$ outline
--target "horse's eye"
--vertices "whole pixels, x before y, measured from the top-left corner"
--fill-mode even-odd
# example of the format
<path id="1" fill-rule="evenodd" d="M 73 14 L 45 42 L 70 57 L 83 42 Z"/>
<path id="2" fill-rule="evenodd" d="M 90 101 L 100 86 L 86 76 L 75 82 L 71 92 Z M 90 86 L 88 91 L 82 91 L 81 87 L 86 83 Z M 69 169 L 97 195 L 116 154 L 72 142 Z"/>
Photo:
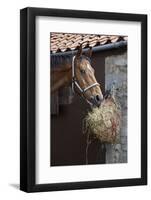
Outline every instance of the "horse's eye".
<path id="1" fill-rule="evenodd" d="M 82 69 L 79 71 L 83 74 L 85 74 L 85 70 L 83 69 Z"/>

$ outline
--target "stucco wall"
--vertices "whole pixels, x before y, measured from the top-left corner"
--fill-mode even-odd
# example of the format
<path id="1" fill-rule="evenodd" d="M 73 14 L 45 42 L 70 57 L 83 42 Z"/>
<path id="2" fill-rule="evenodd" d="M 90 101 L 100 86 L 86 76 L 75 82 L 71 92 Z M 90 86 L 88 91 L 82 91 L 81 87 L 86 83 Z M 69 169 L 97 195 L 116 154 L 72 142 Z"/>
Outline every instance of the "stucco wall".
<path id="1" fill-rule="evenodd" d="M 120 143 L 115 145 L 109 144 L 106 145 L 106 163 L 123 163 L 127 162 L 127 54 L 125 51 L 123 54 L 119 55 L 115 55 L 107 57 L 106 56 L 105 63 L 105 88 L 108 89 L 110 88 L 113 82 L 115 82 L 116 90 L 116 96 L 121 105 L 122 113 L 122 121 L 120 137 Z"/>

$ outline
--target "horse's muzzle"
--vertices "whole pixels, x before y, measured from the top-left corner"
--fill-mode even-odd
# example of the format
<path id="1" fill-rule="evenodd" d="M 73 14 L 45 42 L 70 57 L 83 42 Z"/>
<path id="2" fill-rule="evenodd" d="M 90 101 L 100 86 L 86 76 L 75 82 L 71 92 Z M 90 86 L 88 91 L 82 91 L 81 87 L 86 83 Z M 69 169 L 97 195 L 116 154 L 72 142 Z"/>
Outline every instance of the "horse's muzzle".
<path id="1" fill-rule="evenodd" d="M 93 104 L 91 105 L 95 106 L 99 107 L 101 104 L 103 100 L 103 96 L 101 95 L 94 95 L 96 96 L 91 96 L 90 100 L 89 101 Z"/>

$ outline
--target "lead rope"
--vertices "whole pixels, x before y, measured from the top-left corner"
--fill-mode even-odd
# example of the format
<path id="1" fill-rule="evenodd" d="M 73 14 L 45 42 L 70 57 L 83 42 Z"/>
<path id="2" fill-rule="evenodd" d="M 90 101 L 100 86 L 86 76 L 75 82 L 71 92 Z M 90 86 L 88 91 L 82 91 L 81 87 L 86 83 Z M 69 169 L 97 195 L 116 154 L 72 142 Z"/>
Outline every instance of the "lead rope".
<path id="1" fill-rule="evenodd" d="M 74 86 L 76 86 L 78 88 L 82 95 L 81 94 L 82 98 L 83 98 L 91 105 L 93 104 L 87 100 L 84 95 L 84 93 L 88 90 L 93 87 L 101 85 L 97 82 L 96 82 L 89 86 L 83 89 L 81 88 L 76 79 L 75 74 L 75 68 L 74 64 L 75 60 L 75 56 L 73 56 L 72 61 L 72 90 L 74 94 L 75 92 Z M 90 138 L 90 132 L 87 136 L 86 143 L 86 164 L 88 164 L 88 152 L 89 146 L 91 143 L 92 142 Z M 78 93 L 80 94 L 79 91 Z"/>

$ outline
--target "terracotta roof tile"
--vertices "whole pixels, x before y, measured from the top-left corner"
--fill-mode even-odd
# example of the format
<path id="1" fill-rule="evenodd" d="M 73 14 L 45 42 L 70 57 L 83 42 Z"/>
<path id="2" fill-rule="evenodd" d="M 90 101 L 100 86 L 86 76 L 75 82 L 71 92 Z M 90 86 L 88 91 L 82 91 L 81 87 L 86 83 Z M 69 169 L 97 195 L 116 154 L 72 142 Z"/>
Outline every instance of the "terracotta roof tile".
<path id="1" fill-rule="evenodd" d="M 51 33 L 50 38 L 50 48 L 52 53 L 62 52 L 74 50 L 81 44 L 82 44 L 82 48 L 92 47 L 96 46 L 103 45 L 110 43 L 113 43 L 121 41 L 127 41 L 128 37 L 126 36 L 122 36 L 110 35 L 112 36 L 106 35 L 101 35 L 87 34 L 83 34 L 59 33 Z"/>

